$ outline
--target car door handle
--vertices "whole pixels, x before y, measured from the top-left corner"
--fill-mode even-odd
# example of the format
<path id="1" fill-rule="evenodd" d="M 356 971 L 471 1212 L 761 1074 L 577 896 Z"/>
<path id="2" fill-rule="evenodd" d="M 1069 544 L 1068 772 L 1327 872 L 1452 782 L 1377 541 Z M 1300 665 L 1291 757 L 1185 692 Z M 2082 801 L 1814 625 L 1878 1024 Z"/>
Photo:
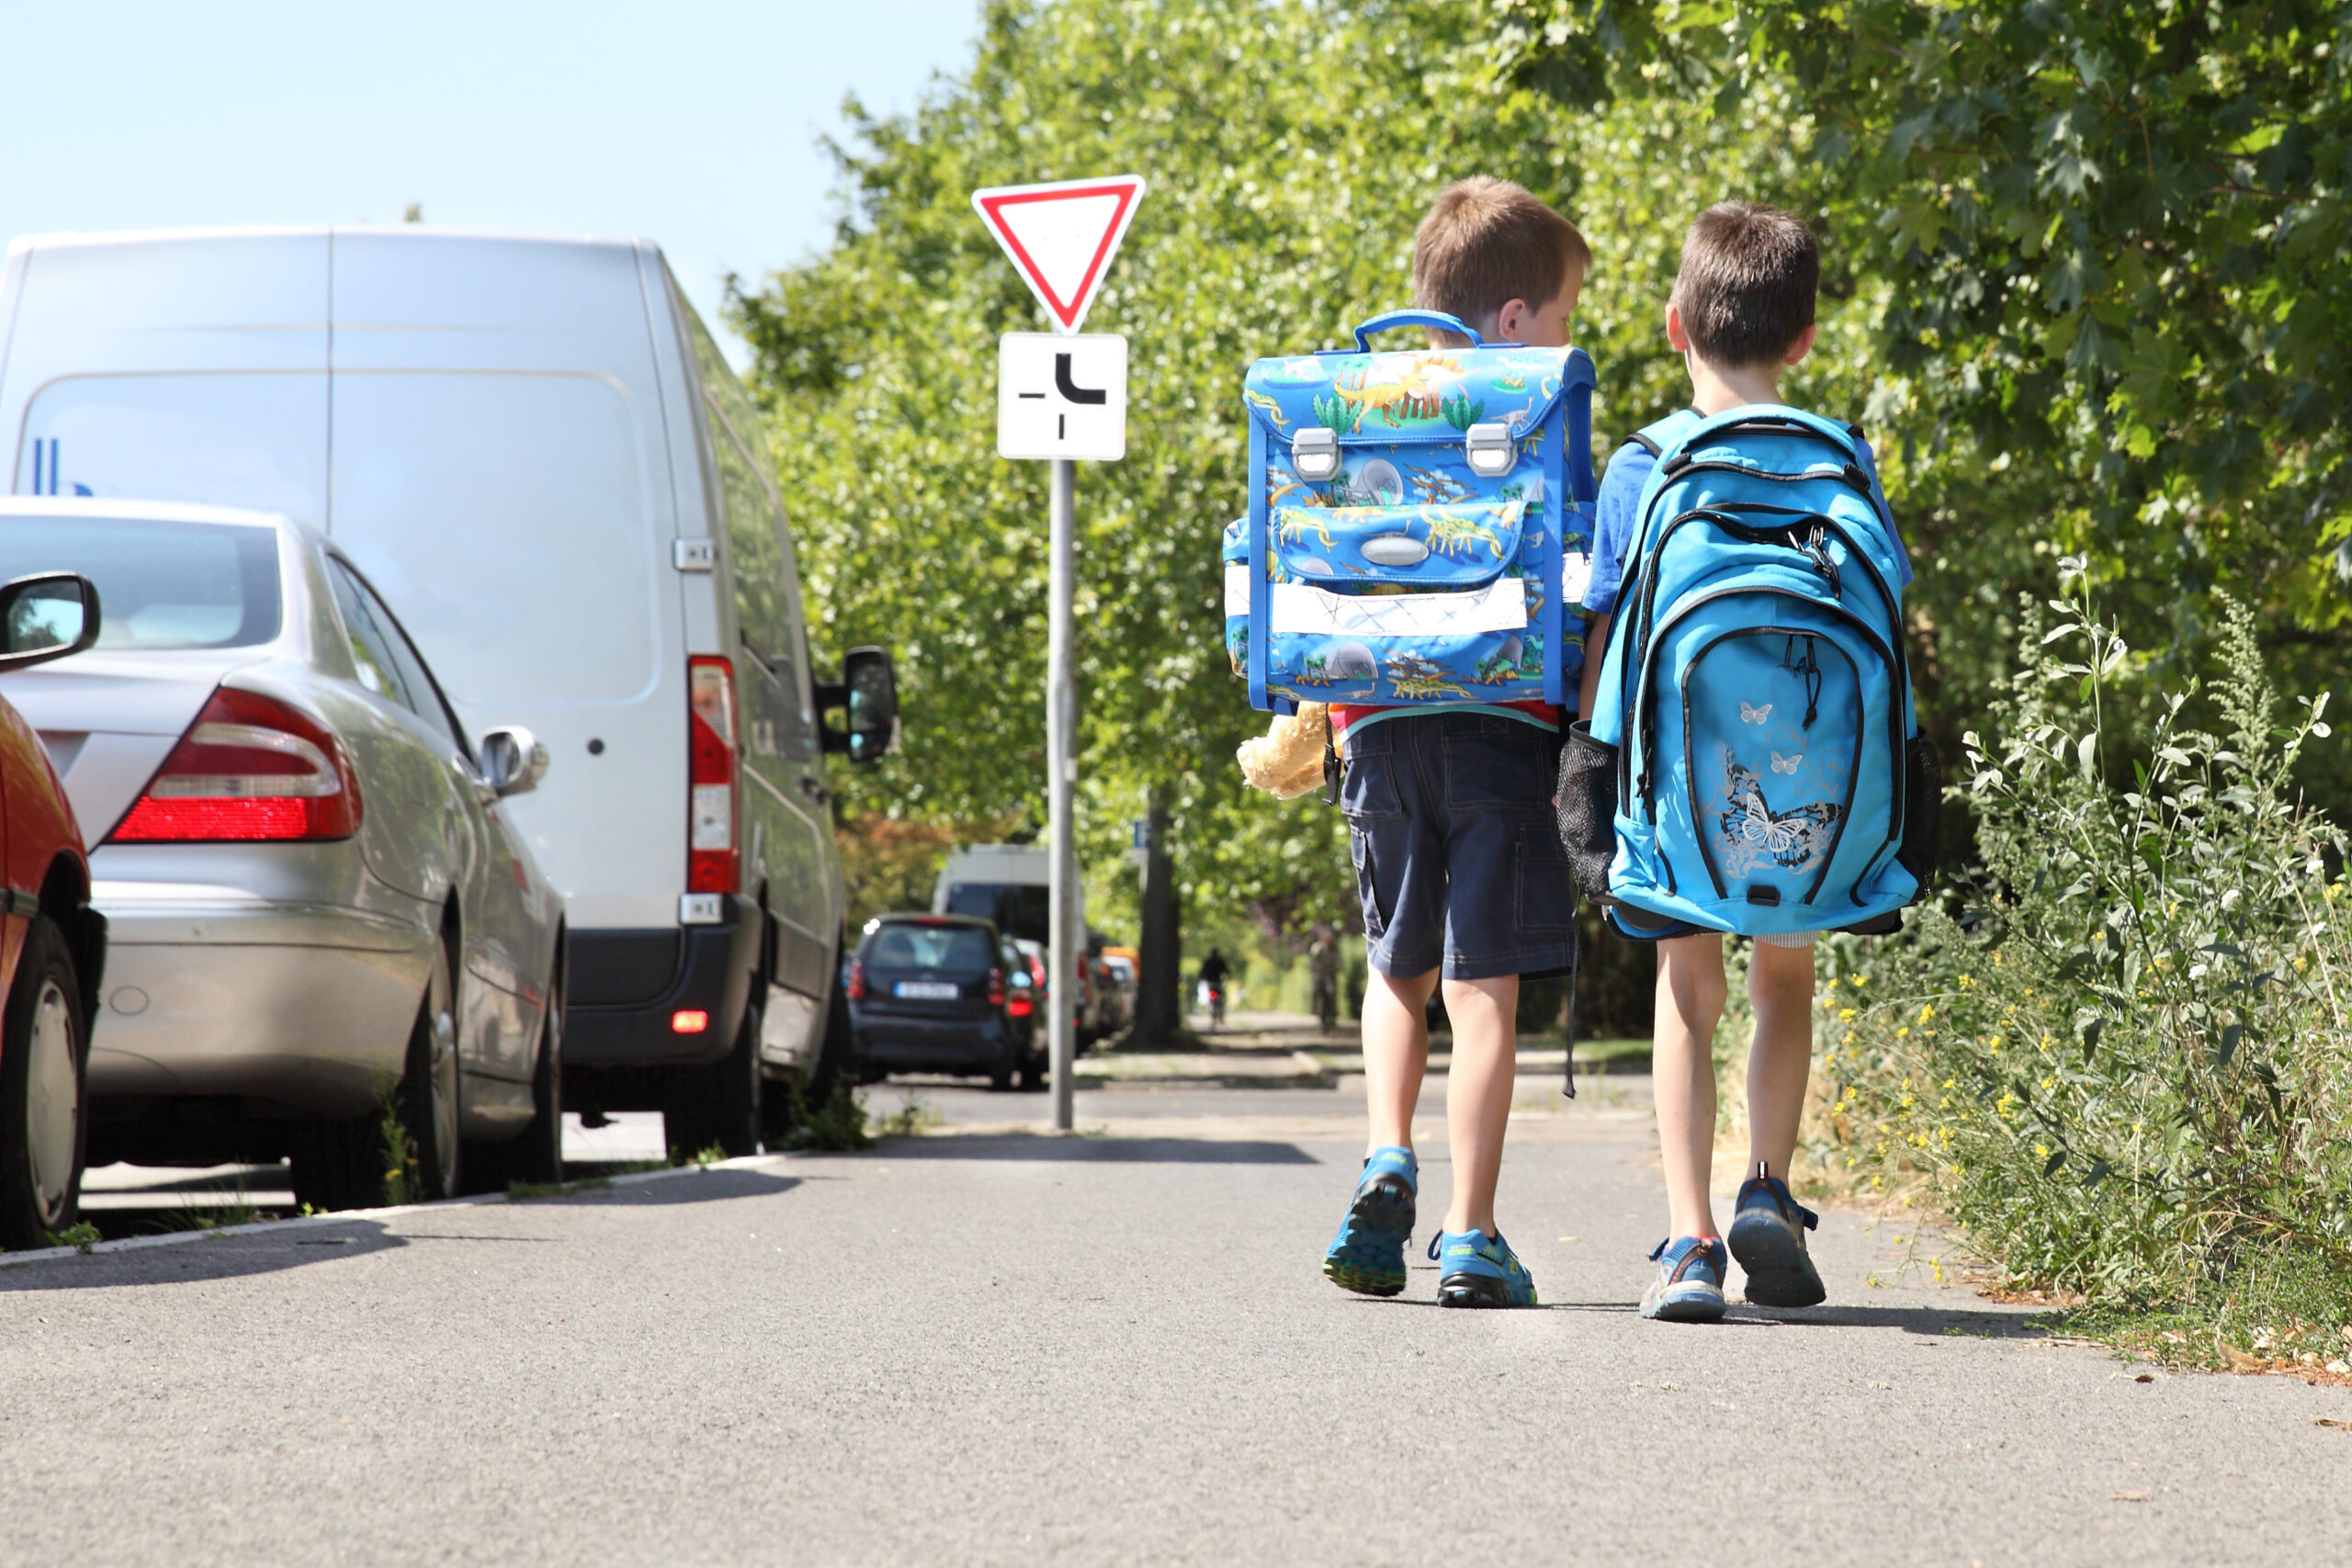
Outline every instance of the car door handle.
<path id="1" fill-rule="evenodd" d="M 813 775 L 804 773 L 799 782 L 799 786 L 804 795 L 820 805 L 831 799 L 832 793 L 826 784 Z"/>

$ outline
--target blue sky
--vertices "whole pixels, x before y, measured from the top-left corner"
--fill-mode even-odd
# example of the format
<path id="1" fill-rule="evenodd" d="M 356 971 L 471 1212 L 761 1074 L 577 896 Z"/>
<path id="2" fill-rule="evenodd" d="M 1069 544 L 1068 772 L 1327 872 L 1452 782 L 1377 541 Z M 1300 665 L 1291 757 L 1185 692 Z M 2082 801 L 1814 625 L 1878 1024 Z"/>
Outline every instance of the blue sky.
<path id="1" fill-rule="evenodd" d="M 831 233 L 830 165 L 815 145 L 851 90 L 877 111 L 911 108 L 933 72 L 965 67 L 978 27 L 978 0 L 856 0 L 852 4 L 675 0 L 624 6 L 606 0 L 402 0 L 399 6 L 319 5 L 318 0 L 66 1 L 9 9 L 0 107 L 0 234 L 224 223 L 398 221 L 408 202 L 422 202 L 426 220 L 543 231 L 648 235 L 662 244 L 682 283 L 712 324 L 726 271 L 755 276 L 821 247 Z"/>

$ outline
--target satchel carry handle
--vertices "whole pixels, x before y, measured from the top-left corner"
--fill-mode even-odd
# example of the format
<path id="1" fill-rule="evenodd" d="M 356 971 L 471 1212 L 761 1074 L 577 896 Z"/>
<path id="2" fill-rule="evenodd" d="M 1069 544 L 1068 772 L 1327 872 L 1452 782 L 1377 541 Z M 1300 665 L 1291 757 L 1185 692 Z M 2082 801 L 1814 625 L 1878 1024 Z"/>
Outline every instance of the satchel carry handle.
<path id="1" fill-rule="evenodd" d="M 1374 333 L 1406 326 L 1419 326 L 1440 329 L 1466 336 L 1473 347 L 1483 346 L 1484 340 L 1479 333 L 1453 315 L 1433 310 L 1400 310 L 1375 316 L 1353 329 L 1358 352 L 1371 353 L 1370 338 Z"/>

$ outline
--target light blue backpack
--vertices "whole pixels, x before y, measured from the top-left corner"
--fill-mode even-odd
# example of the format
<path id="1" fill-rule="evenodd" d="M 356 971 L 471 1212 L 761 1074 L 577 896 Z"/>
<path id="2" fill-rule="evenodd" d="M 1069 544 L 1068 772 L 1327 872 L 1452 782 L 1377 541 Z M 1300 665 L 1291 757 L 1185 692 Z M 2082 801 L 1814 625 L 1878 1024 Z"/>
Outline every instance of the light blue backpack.
<path id="1" fill-rule="evenodd" d="M 1406 310 L 1379 316 L 1355 329 L 1356 348 L 1261 360 L 1250 368 L 1243 391 L 1250 424 L 1250 512 L 1225 531 L 1227 649 L 1256 707 L 1288 713 L 1301 701 L 1397 705 L 1572 699 L 1582 660 L 1581 627 L 1566 610 L 1584 592 L 1595 491 L 1589 426 L 1595 368 L 1582 350 L 1487 344 L 1452 315 Z M 1435 326 L 1464 334 L 1474 347 L 1373 353 L 1371 334 L 1399 326 Z"/>
<path id="2" fill-rule="evenodd" d="M 1637 439 L 1659 457 L 1644 490 L 1589 722 L 1575 726 L 1562 763 L 1562 826 L 1583 887 L 1595 892 L 1603 863 L 1610 919 L 1625 934 L 1648 939 L 1709 930 L 1753 936 L 1836 929 L 1893 931 L 1933 870 L 1939 788 L 1932 750 L 1917 737 L 1900 598 L 1899 546 L 1867 446 L 1849 427 L 1786 407 L 1758 404 L 1704 418 L 1690 411 L 1649 427 Z"/>

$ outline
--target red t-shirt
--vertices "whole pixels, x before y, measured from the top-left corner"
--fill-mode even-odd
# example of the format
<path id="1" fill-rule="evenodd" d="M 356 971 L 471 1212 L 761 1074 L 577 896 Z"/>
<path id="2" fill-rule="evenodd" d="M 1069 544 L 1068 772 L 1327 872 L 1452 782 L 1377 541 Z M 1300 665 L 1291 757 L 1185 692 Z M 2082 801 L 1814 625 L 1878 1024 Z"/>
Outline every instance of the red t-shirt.
<path id="1" fill-rule="evenodd" d="M 1342 740 L 1351 726 L 1371 716 L 1417 711 L 1412 707 L 1403 707 L 1394 705 L 1333 705 L 1329 710 L 1336 741 Z M 1557 731 L 1561 726 L 1561 710 L 1558 705 L 1537 700 L 1524 700 L 1475 705 L 1487 708 L 1506 708 L 1525 714 L 1546 728 Z M 1434 705 L 1428 711 L 1449 711 Z"/>

